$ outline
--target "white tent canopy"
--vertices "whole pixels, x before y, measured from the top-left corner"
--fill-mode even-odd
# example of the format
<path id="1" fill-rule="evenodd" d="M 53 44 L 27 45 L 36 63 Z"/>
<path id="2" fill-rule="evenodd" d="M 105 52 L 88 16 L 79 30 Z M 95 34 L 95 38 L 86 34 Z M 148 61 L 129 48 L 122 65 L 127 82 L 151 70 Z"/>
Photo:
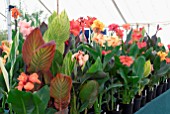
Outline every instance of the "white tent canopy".
<path id="1" fill-rule="evenodd" d="M 170 43 L 169 39 L 170 37 L 170 11 L 169 13 L 170 5 L 170 1 L 168 0 L 114 0 L 116 3 L 122 14 L 127 22 L 133 25 L 145 26 L 147 30 L 149 25 L 149 34 L 153 35 L 155 33 L 157 24 L 158 24 L 164 29 L 157 34 L 162 37 L 162 42 L 166 44 Z M 124 22 L 122 18 L 118 12 L 112 0 L 59 0 L 59 10 L 60 12 L 65 9 L 70 19 L 76 19 L 80 17 L 83 17 L 90 16 L 98 18 L 100 20 L 107 26 L 112 23 L 123 24 L 124 24 Z M 49 16 L 50 14 L 39 1 L 40 0 L 11 0 L 11 5 L 16 5 L 17 7 L 21 7 L 21 9 L 29 13 L 31 13 L 35 11 L 43 10 L 45 12 L 42 14 Z M 41 0 L 50 11 L 52 12 L 57 9 L 57 5 L 56 0 Z M 0 13 L 6 15 L 6 8 L 5 1 L 7 0 L 0 0 Z M 0 16 L 0 30 L 2 29 L 6 29 L 6 20 L 1 14 Z"/>

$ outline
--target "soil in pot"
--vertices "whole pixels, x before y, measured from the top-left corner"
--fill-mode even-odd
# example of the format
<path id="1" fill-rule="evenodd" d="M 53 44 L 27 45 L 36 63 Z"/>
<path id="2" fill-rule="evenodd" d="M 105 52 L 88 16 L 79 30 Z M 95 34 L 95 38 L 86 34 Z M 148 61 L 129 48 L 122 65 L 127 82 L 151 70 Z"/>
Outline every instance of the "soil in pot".
<path id="1" fill-rule="evenodd" d="M 122 114 L 133 114 L 133 104 L 121 104 Z"/>
<path id="2" fill-rule="evenodd" d="M 161 93 L 162 95 L 163 85 L 164 84 L 160 84 L 158 87 L 157 85 L 156 96 L 159 96 Z"/>
<path id="3" fill-rule="evenodd" d="M 133 112 L 135 112 L 139 110 L 141 106 L 141 104 L 142 96 L 136 95 L 134 101 Z"/>

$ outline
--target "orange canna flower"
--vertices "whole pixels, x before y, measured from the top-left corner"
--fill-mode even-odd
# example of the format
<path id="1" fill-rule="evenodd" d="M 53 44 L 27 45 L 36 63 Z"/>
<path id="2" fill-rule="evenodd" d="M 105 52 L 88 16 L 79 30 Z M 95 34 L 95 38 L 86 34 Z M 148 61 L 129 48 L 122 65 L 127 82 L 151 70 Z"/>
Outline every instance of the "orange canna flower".
<path id="1" fill-rule="evenodd" d="M 17 79 L 22 82 L 27 82 L 28 77 L 27 76 L 25 73 L 21 73 L 21 74 Z"/>
<path id="2" fill-rule="evenodd" d="M 170 58 L 166 58 L 166 63 L 169 64 L 170 62 Z"/>
<path id="3" fill-rule="evenodd" d="M 41 82 L 38 78 L 38 77 L 37 73 L 34 73 L 29 76 L 29 81 L 33 83 L 36 83 L 41 84 Z"/>
<path id="4" fill-rule="evenodd" d="M 126 23 L 128 24 L 123 24 L 122 27 L 126 30 L 130 30 L 130 24 Z"/>
<path id="5" fill-rule="evenodd" d="M 96 33 L 99 33 L 104 30 L 105 25 L 103 23 L 96 19 L 97 20 L 94 20 L 92 25 L 91 26 L 92 30 Z"/>
<path id="6" fill-rule="evenodd" d="M 165 60 L 167 55 L 169 55 L 165 52 L 160 51 L 156 54 L 160 57 L 161 61 Z"/>
<path id="7" fill-rule="evenodd" d="M 21 15 L 17 8 L 13 8 L 11 9 L 12 13 L 12 17 L 15 19 L 17 19 L 19 15 L 20 17 Z"/>
<path id="8" fill-rule="evenodd" d="M 120 56 L 119 58 L 121 63 L 126 66 L 130 67 L 131 65 L 132 63 L 133 65 L 134 59 L 133 61 L 132 57 L 126 56 Z"/>
<path id="9" fill-rule="evenodd" d="M 24 89 L 27 91 L 29 91 L 33 89 L 34 88 L 34 84 L 32 82 L 28 82 L 24 85 Z"/>

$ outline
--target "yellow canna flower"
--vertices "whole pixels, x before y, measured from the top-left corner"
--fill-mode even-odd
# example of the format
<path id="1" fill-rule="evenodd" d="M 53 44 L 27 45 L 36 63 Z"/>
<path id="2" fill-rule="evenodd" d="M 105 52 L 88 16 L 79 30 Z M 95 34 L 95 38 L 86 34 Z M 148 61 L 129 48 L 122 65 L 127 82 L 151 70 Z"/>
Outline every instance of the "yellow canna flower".
<path id="1" fill-rule="evenodd" d="M 115 47 L 121 44 L 121 39 L 116 36 L 112 36 L 107 39 L 108 45 L 109 46 Z"/>
<path id="2" fill-rule="evenodd" d="M 165 60 L 167 55 L 169 55 L 165 52 L 160 51 L 156 54 L 160 57 L 161 61 Z"/>
<path id="3" fill-rule="evenodd" d="M 101 22 L 98 20 L 94 20 L 92 26 L 91 25 L 92 30 L 96 33 L 99 33 L 104 30 L 105 25 Z"/>

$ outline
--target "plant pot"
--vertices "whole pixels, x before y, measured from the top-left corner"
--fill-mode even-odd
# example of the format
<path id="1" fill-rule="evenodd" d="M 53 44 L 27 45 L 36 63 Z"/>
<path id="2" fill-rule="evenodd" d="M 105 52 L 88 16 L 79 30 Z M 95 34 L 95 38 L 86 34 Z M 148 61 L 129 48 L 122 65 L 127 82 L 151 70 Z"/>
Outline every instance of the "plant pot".
<path id="1" fill-rule="evenodd" d="M 156 92 L 157 88 L 155 84 L 154 87 L 152 99 L 156 98 Z"/>
<path id="2" fill-rule="evenodd" d="M 163 85 L 164 84 L 160 84 L 157 88 L 156 92 L 156 96 L 159 96 L 161 93 L 162 95 Z"/>
<path id="3" fill-rule="evenodd" d="M 146 101 L 147 103 L 151 101 L 153 97 L 153 91 L 149 90 L 147 93 Z"/>
<path id="4" fill-rule="evenodd" d="M 169 89 L 170 87 L 170 78 L 167 79 L 168 84 L 167 85 L 167 89 Z"/>
<path id="5" fill-rule="evenodd" d="M 166 91 L 167 89 L 167 85 L 169 85 L 165 82 L 163 85 L 163 88 L 162 93 Z"/>
<path id="6" fill-rule="evenodd" d="M 122 110 L 118 111 L 106 111 L 103 113 L 102 114 L 106 113 L 107 114 L 122 114 Z"/>
<path id="7" fill-rule="evenodd" d="M 141 104 L 142 96 L 135 96 L 134 103 L 133 112 L 135 112 L 139 110 L 141 106 Z"/>
<path id="8" fill-rule="evenodd" d="M 141 107 L 143 107 L 146 103 L 146 96 L 142 96 L 141 103 Z"/>
<path id="9" fill-rule="evenodd" d="M 133 104 L 121 104 L 122 110 L 122 114 L 133 114 Z"/>

